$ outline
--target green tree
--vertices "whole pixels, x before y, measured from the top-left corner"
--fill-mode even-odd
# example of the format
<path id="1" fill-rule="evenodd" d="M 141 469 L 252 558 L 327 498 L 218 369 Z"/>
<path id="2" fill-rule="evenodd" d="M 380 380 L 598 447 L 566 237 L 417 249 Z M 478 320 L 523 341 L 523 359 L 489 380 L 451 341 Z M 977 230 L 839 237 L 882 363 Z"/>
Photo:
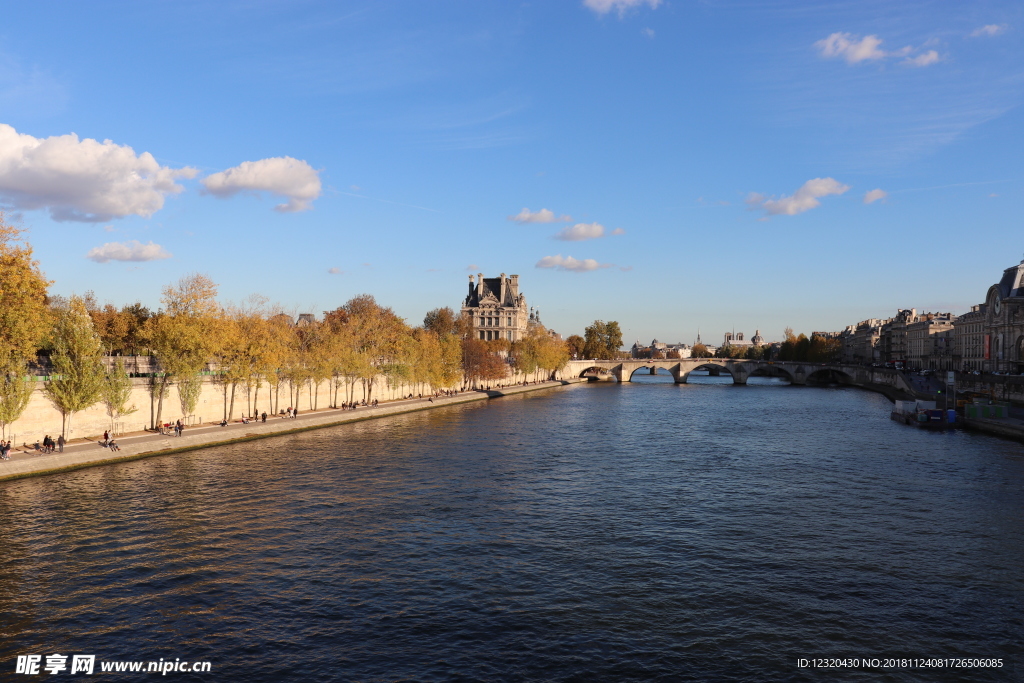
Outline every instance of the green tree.
<path id="1" fill-rule="evenodd" d="M 53 334 L 52 375 L 45 388 L 48 397 L 62 416 L 62 434 L 67 437 L 74 414 L 95 404 L 100 398 L 105 376 L 102 360 L 103 352 L 101 342 L 81 297 L 73 296 L 57 310 Z"/>
<path id="2" fill-rule="evenodd" d="M 16 368 L 10 368 L 4 374 L 0 375 L 0 437 L 7 439 L 7 427 L 21 417 L 30 400 L 34 386 L 34 382 L 26 380 L 25 375 L 26 370 L 23 366 L 20 370 Z"/>
<path id="3" fill-rule="evenodd" d="M 132 392 L 132 383 L 126 371 L 123 360 L 118 358 L 113 369 L 108 372 L 102 385 L 100 397 L 106 407 L 107 413 L 110 418 L 110 432 L 114 433 L 117 421 L 122 417 L 136 412 L 138 408 L 134 405 L 128 405 Z"/>
<path id="4" fill-rule="evenodd" d="M 616 358 L 622 345 L 622 333 L 617 321 L 606 322 L 597 319 L 592 325 L 585 328 L 584 343 L 584 357 L 605 360 Z"/>

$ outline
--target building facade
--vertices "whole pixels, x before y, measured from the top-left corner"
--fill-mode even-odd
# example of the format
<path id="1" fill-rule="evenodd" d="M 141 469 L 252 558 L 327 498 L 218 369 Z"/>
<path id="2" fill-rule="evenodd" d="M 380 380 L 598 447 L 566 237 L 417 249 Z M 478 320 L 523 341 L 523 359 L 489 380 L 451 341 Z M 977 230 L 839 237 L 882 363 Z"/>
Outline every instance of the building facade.
<path id="1" fill-rule="evenodd" d="M 986 304 L 971 306 L 971 311 L 958 317 L 954 321 L 954 369 L 971 372 L 984 370 L 985 356 L 985 338 Z"/>
<path id="2" fill-rule="evenodd" d="M 983 370 L 991 372 L 1010 373 L 1018 374 L 1024 372 L 1024 259 L 1020 264 L 1006 269 L 1000 282 L 990 287 L 985 302 L 985 335 L 983 341 Z"/>
<path id="3" fill-rule="evenodd" d="M 950 313 L 929 313 L 918 316 L 917 320 L 906 325 L 907 342 L 906 359 L 908 368 L 918 370 L 928 369 L 937 370 L 953 369 L 954 331 L 954 316 Z"/>
<path id="4" fill-rule="evenodd" d="M 674 358 L 683 359 L 691 357 L 691 348 L 687 345 L 682 343 L 674 344 L 667 344 L 654 339 L 649 346 L 644 346 L 638 339 L 631 348 L 630 355 L 634 358 Z"/>
<path id="5" fill-rule="evenodd" d="M 507 276 L 503 273 L 497 278 L 485 278 L 478 273 L 474 282 L 474 275 L 469 275 L 469 291 L 460 310 L 470 326 L 470 332 L 473 337 L 485 341 L 501 339 L 513 342 L 525 338 L 531 319 L 535 317 L 527 308 L 525 295 L 519 292 L 518 274 Z"/>

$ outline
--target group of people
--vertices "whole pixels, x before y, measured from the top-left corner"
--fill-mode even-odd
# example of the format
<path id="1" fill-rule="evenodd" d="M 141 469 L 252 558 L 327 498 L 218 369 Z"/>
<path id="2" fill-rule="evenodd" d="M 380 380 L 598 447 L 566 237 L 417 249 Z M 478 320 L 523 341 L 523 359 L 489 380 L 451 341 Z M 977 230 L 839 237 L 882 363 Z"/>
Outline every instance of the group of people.
<path id="1" fill-rule="evenodd" d="M 295 419 L 299 413 L 297 408 L 288 407 L 285 411 L 281 411 L 282 417 L 286 419 Z"/>
<path id="2" fill-rule="evenodd" d="M 354 410 L 361 406 L 366 407 L 378 407 L 378 400 L 376 399 L 372 400 L 369 404 L 365 399 L 360 402 L 355 401 L 343 403 L 339 406 L 341 410 Z"/>
<path id="3" fill-rule="evenodd" d="M 34 449 L 37 454 L 49 454 L 59 449 L 59 452 L 63 452 L 64 446 L 66 442 L 63 435 L 61 435 L 55 440 L 48 435 L 45 435 L 42 441 L 42 446 L 38 440 L 34 444 Z"/>
<path id="4" fill-rule="evenodd" d="M 10 452 L 12 448 L 11 442 L 9 440 L 5 441 L 0 441 L 0 459 L 5 460 L 10 460 Z"/>
<path id="5" fill-rule="evenodd" d="M 116 442 L 110 435 L 108 431 L 104 431 L 103 438 L 99 445 L 106 447 L 111 450 L 118 451 L 120 449 Z"/>

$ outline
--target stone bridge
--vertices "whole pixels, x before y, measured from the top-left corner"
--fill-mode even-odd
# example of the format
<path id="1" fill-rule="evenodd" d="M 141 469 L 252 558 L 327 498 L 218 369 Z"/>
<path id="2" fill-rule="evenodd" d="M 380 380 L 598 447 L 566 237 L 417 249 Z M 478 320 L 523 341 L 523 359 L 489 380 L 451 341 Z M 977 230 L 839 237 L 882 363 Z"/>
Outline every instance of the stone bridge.
<path id="1" fill-rule="evenodd" d="M 651 360 L 645 359 L 589 360 L 572 360 L 558 373 L 563 377 L 583 377 L 595 372 L 613 375 L 619 382 L 629 382 L 633 374 L 639 370 L 647 374 L 657 374 L 658 369 L 666 369 L 677 383 L 686 383 L 689 374 L 695 370 L 709 370 L 714 373 L 726 372 L 731 375 L 735 384 L 745 385 L 750 376 L 768 376 L 785 378 L 795 385 L 805 385 L 809 382 L 834 382 L 859 386 L 885 386 L 908 393 L 913 390 L 898 370 L 831 363 L 826 364 L 801 362 L 706 358 Z"/>

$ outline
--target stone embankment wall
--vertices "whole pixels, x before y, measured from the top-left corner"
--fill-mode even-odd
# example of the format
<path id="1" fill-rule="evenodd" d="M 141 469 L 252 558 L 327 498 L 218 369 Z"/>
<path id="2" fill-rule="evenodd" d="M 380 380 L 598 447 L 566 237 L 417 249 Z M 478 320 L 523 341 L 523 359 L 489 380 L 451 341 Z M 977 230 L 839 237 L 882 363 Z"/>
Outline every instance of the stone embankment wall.
<path id="1" fill-rule="evenodd" d="M 258 389 L 238 385 L 235 390 L 233 411 L 227 415 L 231 400 L 231 388 L 218 383 L 215 376 L 205 376 L 201 393 L 195 410 L 190 416 L 183 415 L 177 386 L 170 386 L 163 400 L 160 422 L 171 423 L 180 418 L 189 425 L 218 421 L 225 417 L 237 419 L 256 410 L 274 414 L 289 407 L 296 407 L 301 411 L 327 408 L 334 403 L 335 389 L 331 381 L 325 381 L 315 388 L 308 384 L 295 391 L 284 381 L 277 387 L 264 384 Z M 7 437 L 17 445 L 31 443 L 47 434 L 55 438 L 61 433 L 62 416 L 48 399 L 43 389 L 45 383 L 40 380 L 22 417 L 6 427 Z M 118 419 L 115 433 L 120 434 L 149 429 L 156 417 L 157 400 L 151 391 L 151 378 L 132 378 L 133 390 L 128 405 L 134 405 L 138 411 Z M 111 420 L 103 403 L 99 403 L 72 416 L 68 439 L 96 436 L 111 428 Z M 384 402 L 412 395 L 428 394 L 430 388 L 425 385 L 389 385 L 381 376 L 374 381 L 371 397 Z M 337 391 L 338 403 L 364 399 L 363 383 L 358 381 L 350 388 L 342 385 Z M 536 378 L 514 375 L 493 384 L 505 386 Z"/>
<path id="2" fill-rule="evenodd" d="M 1024 406 L 1024 376 L 994 376 L 990 375 L 976 376 L 960 374 L 957 378 L 957 384 L 956 389 L 958 393 L 966 392 L 991 393 L 994 399 L 1002 401 L 1007 401 L 1020 406 Z"/>

